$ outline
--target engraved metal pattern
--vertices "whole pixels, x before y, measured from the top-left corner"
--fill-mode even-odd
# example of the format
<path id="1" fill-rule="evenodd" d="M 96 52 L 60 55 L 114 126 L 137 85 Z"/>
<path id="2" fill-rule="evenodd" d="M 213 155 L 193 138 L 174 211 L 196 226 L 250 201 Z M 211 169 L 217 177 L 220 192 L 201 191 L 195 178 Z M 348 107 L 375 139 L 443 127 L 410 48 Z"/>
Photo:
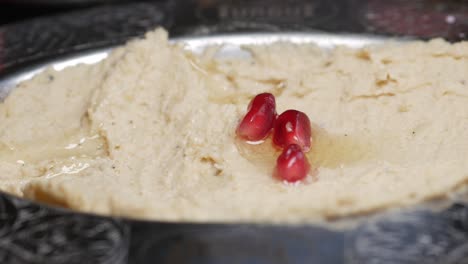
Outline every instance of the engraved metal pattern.
<path id="1" fill-rule="evenodd" d="M 130 263 L 293 263 L 340 263 L 359 264 L 390 263 L 437 263 L 460 264 L 468 263 L 468 208 L 466 204 L 458 203 L 443 211 L 416 210 L 410 209 L 399 212 L 389 212 L 375 219 L 362 219 L 357 227 L 341 230 L 335 230 L 315 225 L 295 226 L 277 225 L 164 223 L 152 221 L 138 221 L 80 214 L 54 208 L 0 193 L 0 263 L 113 263 L 117 264 Z M 144 3 L 94 9 L 86 13 L 63 15 L 52 18 L 43 18 L 28 22 L 0 28 L 0 73 L 5 75 L 19 67 L 29 66 L 31 62 L 67 53 L 122 43 L 130 37 L 141 35 L 145 31 L 158 25 L 171 26 L 174 21 L 165 10 L 172 8 L 172 4 Z M 236 22 L 210 20 L 203 17 L 204 25 L 186 24 L 187 28 L 175 30 L 195 34 L 211 34 L 218 31 L 231 32 L 240 29 L 262 29 L 266 31 L 285 30 L 277 25 L 266 24 L 244 27 Z M 343 13 L 341 9 L 330 17 L 311 20 L 311 24 L 319 25 L 322 20 L 332 24 L 328 28 L 346 29 L 347 20 L 335 21 Z M 226 37 L 204 39 L 216 42 Z"/>
<path id="2" fill-rule="evenodd" d="M 411 210 L 395 214 L 389 214 L 377 221 L 370 221 L 350 232 L 346 244 L 346 250 L 349 263 L 355 264 L 380 263 L 384 264 L 401 263 L 407 264 L 418 263 L 436 264 L 440 263 L 449 264 L 459 264 L 468 263 L 468 209 L 466 204 L 458 203 L 443 211 L 438 213 L 424 210 L 416 211 Z"/>
<path id="3" fill-rule="evenodd" d="M 76 51 L 122 43 L 132 37 L 138 36 L 157 26 L 169 27 L 170 21 L 163 10 L 167 6 L 160 3 L 140 3 L 105 7 L 99 7 L 84 11 L 44 18 L 39 18 L 26 22 L 10 25 L 0 29 L 0 70 L 16 66 L 20 64 Z"/>
<path id="4" fill-rule="evenodd" d="M 2 194 L 0 198 L 0 263 L 47 263 L 51 264 L 60 263 L 90 263 L 121 264 L 126 263 L 128 253 L 129 235 L 128 225 L 120 220 L 77 214 L 54 209 L 24 200 Z"/>

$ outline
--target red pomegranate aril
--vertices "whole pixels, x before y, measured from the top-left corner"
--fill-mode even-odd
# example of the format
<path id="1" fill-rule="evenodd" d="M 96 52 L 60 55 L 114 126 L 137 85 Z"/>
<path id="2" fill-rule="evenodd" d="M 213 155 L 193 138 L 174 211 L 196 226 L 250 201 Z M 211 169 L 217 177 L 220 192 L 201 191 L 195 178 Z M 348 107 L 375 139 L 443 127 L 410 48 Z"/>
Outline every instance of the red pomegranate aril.
<path id="1" fill-rule="evenodd" d="M 277 157 L 276 172 L 277 176 L 281 179 L 291 183 L 299 181 L 306 177 L 310 170 L 310 165 L 306 156 L 299 145 L 293 144 L 286 147 L 278 158 Z"/>
<path id="2" fill-rule="evenodd" d="M 277 117 L 274 127 L 274 131 L 273 140 L 274 144 L 280 147 L 284 148 L 291 144 L 295 144 L 299 145 L 304 152 L 310 151 L 311 143 L 311 125 L 310 121 L 308 117 L 305 113 L 295 110 L 287 110 Z"/>
<path id="3" fill-rule="evenodd" d="M 275 99 L 273 95 L 269 93 L 263 93 L 254 97 L 251 101 L 249 105 L 247 113 L 240 123 L 236 131 L 237 135 L 242 138 L 249 141 L 257 141 L 262 140 L 268 136 L 274 125 L 276 117 L 276 106 Z"/>

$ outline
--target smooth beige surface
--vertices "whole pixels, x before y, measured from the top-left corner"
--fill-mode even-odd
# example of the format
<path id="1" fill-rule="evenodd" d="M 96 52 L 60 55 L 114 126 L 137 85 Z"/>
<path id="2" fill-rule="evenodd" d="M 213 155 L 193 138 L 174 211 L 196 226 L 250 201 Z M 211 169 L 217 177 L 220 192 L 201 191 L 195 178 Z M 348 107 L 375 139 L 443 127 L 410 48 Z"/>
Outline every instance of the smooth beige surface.
<path id="1" fill-rule="evenodd" d="M 411 204 L 444 194 L 468 180 L 468 43 L 449 44 L 439 40 L 386 45 L 358 50 L 339 47 L 331 51 L 323 51 L 313 45 L 299 45 L 279 43 L 268 46 L 245 47 L 252 53 L 252 59 L 213 59 L 216 48 L 209 49 L 202 55 L 196 56 L 167 43 L 166 32 L 160 30 L 146 34 L 146 39 L 134 41 L 114 51 L 108 59 L 98 65 L 73 67 L 60 72 L 50 70 L 18 86 L 0 107 L 0 189 L 20 195 L 85 211 L 152 219 L 210 221 L 312 221 L 324 217 L 334 217 L 376 210 L 392 206 Z M 271 177 L 277 153 L 269 141 L 255 147 L 235 140 L 235 129 L 251 98 L 260 92 L 271 92 L 276 95 L 279 112 L 292 108 L 306 112 L 314 124 L 314 145 L 309 157 L 317 168 L 317 174 L 296 185 L 288 185 Z"/>

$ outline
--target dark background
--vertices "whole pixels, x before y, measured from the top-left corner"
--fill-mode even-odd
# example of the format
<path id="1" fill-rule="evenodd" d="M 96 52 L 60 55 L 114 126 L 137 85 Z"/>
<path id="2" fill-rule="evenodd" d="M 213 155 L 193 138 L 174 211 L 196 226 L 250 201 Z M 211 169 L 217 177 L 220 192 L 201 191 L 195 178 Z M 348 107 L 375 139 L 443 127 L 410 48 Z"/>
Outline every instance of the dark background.
<path id="1" fill-rule="evenodd" d="M 112 5 L 131 2 L 145 2 L 146 1 L 141 0 L 103 0 L 99 1 L 87 0 L 76 0 L 72 1 L 62 0 L 49 1 L 45 0 L 39 1 L 32 0 L 28 1 L 22 0 L 9 0 L 11 1 L 0 0 L 0 25 L 17 22 L 23 20 L 36 17 L 44 16 L 61 13 L 69 11 L 72 11 L 88 9 L 97 6 L 108 5 Z M 146 0 L 147 3 L 152 1 L 150 0 Z M 160 0 L 152 0 L 153 1 L 162 1 Z"/>
<path id="2" fill-rule="evenodd" d="M 170 2 L 176 7 L 165 11 L 179 13 L 175 22 L 177 26 L 193 26 L 197 24 L 213 24 L 236 20 L 237 24 L 253 22 L 259 24 L 272 23 L 280 26 L 282 30 L 293 30 L 314 29 L 337 32 L 354 32 L 358 33 L 367 32 L 386 35 L 413 36 L 424 38 L 442 37 L 452 41 L 465 40 L 468 34 L 468 0 L 322 0 L 0 0 L 0 26 L 32 18 L 64 13 L 72 11 L 85 11 L 96 7 L 126 5 L 124 4 L 146 2 L 166 4 Z M 265 12 L 259 14 L 259 9 Z"/>

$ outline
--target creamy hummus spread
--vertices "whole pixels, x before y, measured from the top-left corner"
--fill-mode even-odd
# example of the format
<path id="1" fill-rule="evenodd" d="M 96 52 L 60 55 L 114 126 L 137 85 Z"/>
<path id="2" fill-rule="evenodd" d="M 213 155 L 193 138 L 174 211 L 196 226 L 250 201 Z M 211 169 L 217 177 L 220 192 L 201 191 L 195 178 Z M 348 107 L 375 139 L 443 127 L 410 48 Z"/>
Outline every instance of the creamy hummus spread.
<path id="1" fill-rule="evenodd" d="M 59 72 L 49 69 L 30 80 L 19 84 L 0 106 L 0 189 L 17 195 L 83 211 L 150 219 L 184 221 L 234 221 L 303 222 L 323 218 L 338 217 L 396 206 L 409 205 L 445 194 L 468 182 L 468 43 L 449 44 L 440 39 L 427 42 L 391 43 L 359 49 L 337 47 L 332 50 L 323 50 L 312 44 L 275 43 L 271 45 L 243 47 L 252 55 L 248 58 L 216 58 L 216 46 L 199 55 L 188 52 L 182 46 L 168 44 L 166 32 L 157 30 L 114 50 L 102 63 L 72 67 Z M 316 169 L 305 181 L 297 184 L 286 184 L 271 176 L 278 153 L 268 141 L 254 147 L 236 139 L 235 130 L 251 98 L 264 91 L 276 95 L 278 113 L 291 108 L 305 112 L 313 123 L 313 143 L 309 158 Z"/>

